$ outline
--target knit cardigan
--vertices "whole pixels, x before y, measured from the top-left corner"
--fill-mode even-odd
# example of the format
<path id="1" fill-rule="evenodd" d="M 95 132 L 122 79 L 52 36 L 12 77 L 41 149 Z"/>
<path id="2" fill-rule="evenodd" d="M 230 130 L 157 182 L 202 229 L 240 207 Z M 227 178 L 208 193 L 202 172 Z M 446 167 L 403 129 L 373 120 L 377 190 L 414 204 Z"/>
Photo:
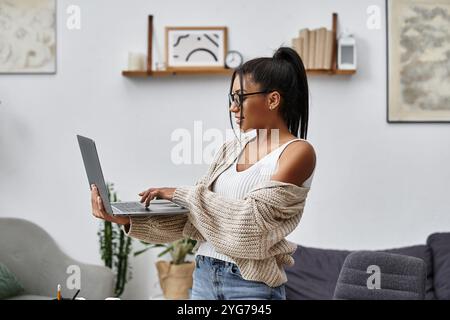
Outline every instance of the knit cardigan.
<path id="1" fill-rule="evenodd" d="M 272 287 L 276 287 L 288 281 L 283 265 L 293 266 L 294 262 L 292 255 L 298 246 L 284 238 L 297 227 L 302 215 L 310 187 L 300 187 L 294 184 L 271 180 L 263 182 L 252 188 L 243 199 L 231 199 L 218 194 L 211 190 L 211 186 L 217 177 L 233 163 L 239 153 L 240 145 L 238 139 L 224 143 L 216 154 L 206 174 L 192 186 L 181 186 L 175 189 L 172 201 L 189 209 L 187 215 L 131 217 L 129 226 L 123 229 L 128 236 L 150 243 L 167 243 L 183 238 L 189 238 L 200 241 L 209 241 L 215 248 L 217 252 L 230 256 L 236 263 L 244 279 L 263 282 Z"/>

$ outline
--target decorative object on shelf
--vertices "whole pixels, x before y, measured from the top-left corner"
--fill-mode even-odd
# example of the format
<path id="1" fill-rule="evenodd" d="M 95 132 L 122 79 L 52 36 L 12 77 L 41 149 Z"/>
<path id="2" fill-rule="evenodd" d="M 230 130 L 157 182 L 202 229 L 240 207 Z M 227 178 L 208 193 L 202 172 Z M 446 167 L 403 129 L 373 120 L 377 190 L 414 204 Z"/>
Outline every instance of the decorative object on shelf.
<path id="1" fill-rule="evenodd" d="M 243 57 L 241 53 L 235 50 L 230 50 L 226 55 L 225 59 L 225 63 L 226 67 L 231 69 L 235 69 L 239 67 L 243 64 Z"/>
<path id="2" fill-rule="evenodd" d="M 157 257 L 161 257 L 169 252 L 173 260 L 169 261 L 160 260 L 156 262 L 156 266 L 160 284 L 163 294 L 166 299 L 188 299 L 190 290 L 192 287 L 193 280 L 192 275 L 195 268 L 195 261 L 186 261 L 186 256 L 195 254 L 192 251 L 198 241 L 185 238 L 166 244 L 149 244 L 142 242 L 146 247 L 145 249 L 135 252 L 135 256 L 139 255 L 151 248 L 165 248 Z"/>
<path id="3" fill-rule="evenodd" d="M 388 95 L 387 122 L 450 122 L 450 75 L 449 70 L 450 50 L 450 2 L 439 0 L 387 0 L 388 75 Z"/>
<path id="4" fill-rule="evenodd" d="M 337 13 L 332 13 L 332 30 L 328 30 L 324 27 L 311 30 L 305 28 L 300 30 L 298 38 L 292 38 L 292 47 L 301 57 L 308 75 L 332 75 L 336 74 L 347 75 L 355 74 L 356 69 L 346 70 L 337 68 L 337 21 L 338 17 Z"/>
<path id="5" fill-rule="evenodd" d="M 128 56 L 128 70 L 131 71 L 145 71 L 146 69 L 145 61 L 146 59 L 146 55 L 141 53 L 138 53 L 130 52 Z"/>
<path id="6" fill-rule="evenodd" d="M 340 36 L 338 40 L 338 52 L 337 56 L 338 62 L 337 61 L 338 69 L 343 70 L 355 70 L 357 62 L 356 47 L 356 42 L 354 36 L 346 29 Z"/>
<path id="7" fill-rule="evenodd" d="M 56 0 L 16 0 L 12 1 L 0 0 L 0 73 L 56 73 Z"/>
<path id="8" fill-rule="evenodd" d="M 122 75 L 128 77 L 157 77 L 175 75 L 210 75 L 227 76 L 231 76 L 232 70 L 225 68 L 223 64 L 219 67 L 184 67 L 180 68 L 168 67 L 166 61 L 158 61 L 156 64 L 156 70 L 152 70 L 152 51 L 153 29 L 153 16 L 149 14 L 148 19 L 148 29 L 147 52 L 147 67 L 145 71 L 136 71 L 128 70 L 122 71 Z M 226 33 L 224 34 L 225 40 L 224 38 L 225 44 L 224 49 L 226 52 Z"/>
<path id="9" fill-rule="evenodd" d="M 167 68 L 204 67 L 214 67 L 223 68 L 225 63 L 225 55 L 227 51 L 227 27 L 166 27 L 166 56 Z"/>
<path id="10" fill-rule="evenodd" d="M 116 297 L 120 297 L 124 291 L 126 283 L 131 279 L 130 265 L 128 262 L 129 255 L 132 250 L 132 238 L 126 236 L 119 225 L 106 221 L 102 221 L 102 225 L 98 233 L 100 245 L 101 258 L 104 262 L 105 266 L 113 270 L 116 275 L 115 288 L 115 293 Z M 114 190 L 114 183 L 107 183 L 108 197 L 111 202 L 115 202 L 120 201 L 117 196 L 116 192 Z"/>

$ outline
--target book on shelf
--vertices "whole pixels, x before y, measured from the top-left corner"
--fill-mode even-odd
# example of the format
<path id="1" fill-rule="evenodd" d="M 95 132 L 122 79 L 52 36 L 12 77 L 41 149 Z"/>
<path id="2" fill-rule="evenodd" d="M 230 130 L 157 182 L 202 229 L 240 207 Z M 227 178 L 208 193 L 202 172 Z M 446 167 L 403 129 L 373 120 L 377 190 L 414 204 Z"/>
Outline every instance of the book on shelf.
<path id="1" fill-rule="evenodd" d="M 308 64 L 307 62 L 308 68 L 306 69 L 313 69 L 315 64 L 315 52 L 316 54 L 315 48 L 316 44 L 317 34 L 316 30 L 312 30 L 310 33 L 310 35 L 308 45 L 308 53 L 309 55 L 308 60 Z"/>
<path id="2" fill-rule="evenodd" d="M 314 69 L 323 69 L 324 67 L 324 54 L 325 48 L 326 28 L 323 27 L 316 30 L 317 35 L 316 37 L 317 39 L 315 51 L 316 53 L 315 60 Z"/>
<path id="3" fill-rule="evenodd" d="M 293 38 L 292 41 L 292 48 L 298 53 L 301 58 L 303 54 L 302 51 L 302 44 L 303 46 L 302 39 L 300 38 Z"/>
<path id="4" fill-rule="evenodd" d="M 304 55 L 304 39 L 302 38 L 297 38 L 298 40 L 298 48 L 300 57 L 303 57 Z"/>
<path id="5" fill-rule="evenodd" d="M 328 30 L 324 27 L 315 29 L 311 30 L 305 28 L 300 30 L 298 38 L 292 39 L 292 46 L 299 54 L 303 62 L 306 69 L 331 69 L 332 65 L 333 57 L 332 58 L 334 42 L 332 30 Z"/>
<path id="6" fill-rule="evenodd" d="M 314 48 L 314 56 L 313 65 L 310 67 L 313 69 L 319 69 L 320 63 L 320 57 L 321 41 L 320 36 L 319 29 L 314 29 L 315 37 L 316 40 Z"/>
<path id="7" fill-rule="evenodd" d="M 301 29 L 299 33 L 299 37 L 301 40 L 303 44 L 301 57 L 303 62 L 305 66 L 306 69 L 309 55 L 308 47 L 310 30 L 306 29 Z"/>
<path id="8" fill-rule="evenodd" d="M 330 29 L 326 31 L 325 48 L 324 65 L 324 69 L 330 70 L 332 67 L 333 56 L 332 58 L 333 51 L 333 43 L 334 45 L 333 33 Z"/>

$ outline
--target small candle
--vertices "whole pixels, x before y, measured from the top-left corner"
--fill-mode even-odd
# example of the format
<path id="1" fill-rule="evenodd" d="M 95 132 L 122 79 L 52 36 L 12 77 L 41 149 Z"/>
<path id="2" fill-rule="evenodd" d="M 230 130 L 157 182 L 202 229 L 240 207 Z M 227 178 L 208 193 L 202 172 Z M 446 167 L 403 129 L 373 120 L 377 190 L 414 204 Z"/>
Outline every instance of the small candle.
<path id="1" fill-rule="evenodd" d="M 128 70 L 133 71 L 141 71 L 145 70 L 145 60 L 146 56 L 144 54 L 138 53 L 130 52 L 128 56 Z"/>

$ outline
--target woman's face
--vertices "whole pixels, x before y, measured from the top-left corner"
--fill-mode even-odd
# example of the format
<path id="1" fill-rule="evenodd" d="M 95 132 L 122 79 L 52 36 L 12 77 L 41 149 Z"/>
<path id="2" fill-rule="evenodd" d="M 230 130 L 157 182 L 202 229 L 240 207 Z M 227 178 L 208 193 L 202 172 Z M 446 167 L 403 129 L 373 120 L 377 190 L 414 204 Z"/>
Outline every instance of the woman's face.
<path id="1" fill-rule="evenodd" d="M 276 112 L 270 110 L 269 107 L 270 102 L 269 95 L 263 93 L 243 97 L 242 105 L 240 108 L 236 103 L 232 103 L 229 110 L 234 114 L 236 123 L 243 132 L 254 129 L 261 129 L 266 128 L 270 120 L 274 116 Z M 243 82 L 243 87 L 241 91 L 239 76 L 235 77 L 232 89 L 232 94 L 239 92 L 246 94 L 247 93 L 259 92 L 261 89 L 259 85 L 254 83 L 248 75 L 244 75 Z M 239 118 L 242 110 L 242 122 L 239 124 Z"/>

